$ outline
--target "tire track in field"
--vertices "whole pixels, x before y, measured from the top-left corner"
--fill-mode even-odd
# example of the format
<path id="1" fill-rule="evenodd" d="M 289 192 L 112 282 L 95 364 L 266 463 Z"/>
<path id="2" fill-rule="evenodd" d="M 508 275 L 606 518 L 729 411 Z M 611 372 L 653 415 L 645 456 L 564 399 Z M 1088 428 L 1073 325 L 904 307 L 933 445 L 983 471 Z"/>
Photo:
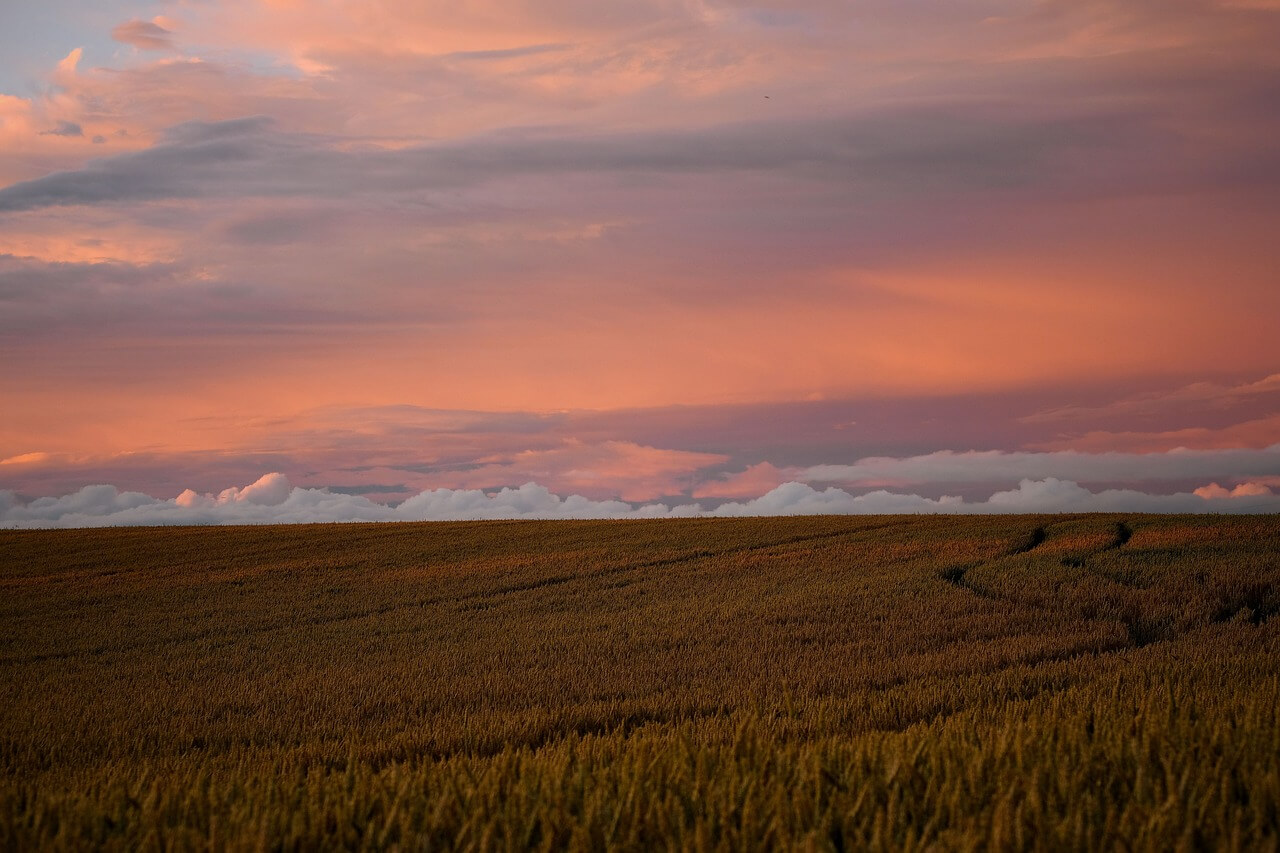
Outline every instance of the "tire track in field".
<path id="1" fill-rule="evenodd" d="M 638 706 L 592 720 L 580 720 L 567 726 L 552 721 L 537 730 L 513 738 L 482 744 L 456 744 L 416 750 L 412 749 L 390 750 L 388 755 L 373 759 L 375 765 L 399 762 L 424 757 L 439 761 L 462 756 L 481 758 L 493 757 L 513 747 L 537 750 L 575 736 L 580 737 L 620 735 L 626 737 L 651 724 L 666 725 L 697 722 L 712 719 L 730 720 L 749 711 L 745 708 L 724 702 L 697 707 L 673 709 Z M 920 724 L 936 724 L 970 711 L 973 707 L 965 701 L 949 702 L 943 701 L 932 707 L 923 707 L 903 715 L 895 722 L 870 721 L 854 730 L 857 734 L 898 733 Z M 1055 681 L 1025 682 L 1004 688 L 1003 695 L 1007 701 L 1026 702 L 1041 696 L 1094 680 L 1098 676 L 1087 674 L 1075 677 L 1066 684 Z M 1107 649 L 1069 648 L 1039 654 L 1019 660 L 1006 666 L 1036 666 L 1072 660 L 1081 655 L 1131 651 L 1132 647 L 1126 645 Z M 890 693 L 906 685 L 912 679 L 900 678 L 867 687 L 874 693 Z M 965 678 L 991 671 L 976 666 L 946 674 L 946 679 Z M 782 710 L 774 709 L 771 713 L 772 719 L 787 716 Z M 943 681 L 943 676 L 931 676 L 932 680 Z"/>
<path id="2" fill-rule="evenodd" d="M 908 521 L 897 521 L 851 530 L 828 531 L 821 533 L 799 535 L 771 542 L 734 546 L 717 550 L 702 549 L 673 556 L 625 564 L 600 571 L 577 574 L 565 574 L 488 590 L 480 590 L 449 597 L 436 598 L 431 603 L 459 603 L 570 583 L 576 580 L 591 579 L 601 579 L 633 571 L 666 567 L 701 559 L 710 559 L 765 550 L 795 544 L 832 539 L 857 534 L 876 531 L 908 523 Z"/>
<path id="3" fill-rule="evenodd" d="M 940 574 L 941 578 L 984 598 L 1000 600 L 1013 600 L 972 583 L 967 577 L 968 571 L 992 565 L 1007 558 L 1029 553 L 1045 543 L 1049 529 L 1075 519 L 1064 519 L 1034 528 L 1025 540 L 994 559 L 960 564 L 944 569 Z M 1124 520 L 1115 523 L 1114 539 L 1103 547 L 1077 555 L 1062 558 L 1062 565 L 1074 568 L 1082 568 L 1090 558 L 1121 548 L 1129 542 L 1133 534 L 1133 528 Z"/>
<path id="4" fill-rule="evenodd" d="M 1083 568 L 1090 558 L 1121 548 L 1132 538 L 1133 532 L 1131 526 L 1123 521 L 1116 523 L 1112 542 L 1096 550 L 1076 556 L 1062 558 L 1062 565 L 1074 568 Z M 1124 583 L 1116 578 L 1111 578 L 1119 582 Z"/>
<path id="5" fill-rule="evenodd" d="M 355 612 L 299 618 L 233 629 L 222 627 L 187 633 L 170 638 L 137 643 L 0 658 L 0 666 L 41 662 L 176 646 L 208 639 L 222 640 L 217 646 L 228 645 L 239 639 L 293 628 L 329 625 L 380 616 L 397 611 L 451 604 L 464 604 L 480 600 L 568 584 L 580 580 L 602 579 L 630 572 L 666 567 L 699 560 L 767 550 L 791 545 L 850 537 L 914 523 L 915 518 L 899 519 L 884 523 L 818 533 L 796 535 L 773 541 L 715 549 L 700 549 L 670 556 L 626 563 L 595 572 L 561 574 L 495 588 L 450 595 L 441 595 L 407 601 L 397 601 Z"/>
<path id="6" fill-rule="evenodd" d="M 1033 607 L 1029 602 L 976 585 L 967 578 L 968 572 L 976 568 L 990 567 L 1007 558 L 1031 552 L 1046 541 L 1048 529 L 1064 521 L 1035 528 L 1026 542 L 1021 543 L 995 559 L 959 565 L 947 569 L 939 574 L 942 579 L 979 597 L 1024 608 Z M 1083 569 L 1091 559 L 1122 548 L 1131 540 L 1134 530 L 1127 521 L 1116 522 L 1112 541 L 1101 547 L 1081 554 L 1061 558 L 1061 563 L 1064 567 Z M 1130 649 L 1140 649 L 1154 643 L 1170 639 L 1162 630 L 1145 622 L 1138 616 L 1121 616 L 1118 620 L 1127 634 Z M 1131 589 L 1139 588 L 1131 581 L 1102 572 L 1094 572 L 1099 576 Z M 1102 617 L 1087 617 L 1082 614 L 1074 614 L 1081 618 L 1090 620 Z M 1054 612 L 1052 608 L 1041 607 L 1042 612 Z"/>
<path id="7" fill-rule="evenodd" d="M 972 583 L 966 575 L 973 569 L 984 567 L 1006 558 L 1030 552 L 1045 542 L 1048 528 L 1055 525 L 1040 525 L 1032 530 L 1025 540 L 1016 544 L 1004 553 L 994 559 L 960 564 L 945 569 L 938 575 L 944 580 L 977 596 L 993 600 L 1005 600 L 1004 597 Z"/>

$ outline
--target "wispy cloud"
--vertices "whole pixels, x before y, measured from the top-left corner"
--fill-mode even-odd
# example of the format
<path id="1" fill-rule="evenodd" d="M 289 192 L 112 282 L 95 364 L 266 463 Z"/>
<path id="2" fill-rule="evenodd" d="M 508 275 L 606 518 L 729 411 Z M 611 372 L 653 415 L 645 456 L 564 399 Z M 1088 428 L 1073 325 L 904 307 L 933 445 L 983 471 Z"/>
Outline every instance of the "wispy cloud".
<path id="1" fill-rule="evenodd" d="M 119 42 L 128 44 L 141 50 L 158 51 L 171 51 L 176 49 L 172 38 L 173 33 L 155 21 L 147 21 L 135 19 L 121 23 L 112 29 L 111 34 L 112 38 Z"/>
<path id="2" fill-rule="evenodd" d="M 1019 419 L 1026 423 L 1085 421 L 1117 416 L 1148 416 L 1188 409 L 1221 408 L 1260 397 L 1270 397 L 1273 404 L 1280 401 L 1280 372 L 1257 380 L 1231 384 L 1215 382 L 1198 382 L 1165 391 L 1148 392 L 1095 406 L 1081 405 L 1057 406 L 1024 416 Z"/>
<path id="3" fill-rule="evenodd" d="M 763 173 L 823 184 L 838 180 L 850 188 L 882 193 L 887 189 L 913 196 L 929 190 L 1009 190 L 1056 183 L 1061 172 L 1054 163 L 1083 149 L 1111 146 L 1116 136 L 1143 136 L 1143 119 L 1112 115 L 1030 117 L 992 105 L 958 109 L 945 104 L 870 109 L 837 118 L 738 121 L 681 130 L 600 133 L 580 128 L 567 132 L 505 132 L 406 148 L 350 150 L 338 137 L 283 131 L 265 116 L 217 122 L 190 122 L 168 129 L 160 143 L 146 150 L 95 161 L 82 168 L 0 188 L 0 210 L 28 210 L 47 206 L 104 204 L 217 196 L 342 196 L 352 194 L 401 194 L 468 186 L 529 176 L 600 175 L 604 176 Z"/>
<path id="4" fill-rule="evenodd" d="M 62 120 L 52 129 L 41 131 L 41 135 L 48 136 L 75 137 L 83 137 L 84 133 L 83 129 L 79 123 L 70 121 Z"/>

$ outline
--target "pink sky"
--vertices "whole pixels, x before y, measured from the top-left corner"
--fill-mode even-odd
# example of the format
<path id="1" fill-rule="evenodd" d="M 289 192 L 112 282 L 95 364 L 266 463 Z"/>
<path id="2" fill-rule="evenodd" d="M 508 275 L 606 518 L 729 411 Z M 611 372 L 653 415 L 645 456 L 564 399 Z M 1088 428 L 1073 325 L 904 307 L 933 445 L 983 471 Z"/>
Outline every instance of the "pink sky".
<path id="1" fill-rule="evenodd" d="M 427 489 L 495 490 L 532 481 L 559 495 L 675 505 L 756 499 L 783 483 L 978 499 L 1046 476 L 1090 487 L 1254 502 L 1280 478 L 1280 287 L 1279 2 L 1100 2 L 627 0 L 615 3 L 248 0 L 56 3 L 4 11 L 10 68 L 0 68 L 0 478 L 12 506 L 102 483 L 168 500 L 188 488 L 209 495 L 279 472 L 294 486 L 396 503 Z M 958 481 L 939 453 L 975 455 Z"/>

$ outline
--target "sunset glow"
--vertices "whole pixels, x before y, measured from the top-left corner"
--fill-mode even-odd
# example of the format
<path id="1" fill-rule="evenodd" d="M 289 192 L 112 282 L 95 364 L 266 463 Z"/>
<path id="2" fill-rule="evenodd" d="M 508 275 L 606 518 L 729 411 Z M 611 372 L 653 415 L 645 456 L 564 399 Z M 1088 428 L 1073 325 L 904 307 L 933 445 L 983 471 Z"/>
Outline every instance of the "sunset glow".
<path id="1" fill-rule="evenodd" d="M 985 0 L 888 2 L 654 0 L 454 3 L 392 0 L 53 0 L 5 5 L 0 72 L 0 526 L 415 517 L 1067 509 L 1280 511 L 1280 66 L 1280 3 L 1216 0 L 1186 2 Z"/>

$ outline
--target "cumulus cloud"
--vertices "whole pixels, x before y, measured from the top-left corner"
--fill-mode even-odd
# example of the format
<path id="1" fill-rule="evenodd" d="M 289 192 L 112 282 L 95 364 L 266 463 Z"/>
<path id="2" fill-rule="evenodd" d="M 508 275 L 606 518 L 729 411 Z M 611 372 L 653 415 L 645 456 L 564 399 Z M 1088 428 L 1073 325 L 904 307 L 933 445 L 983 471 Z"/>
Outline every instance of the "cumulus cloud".
<path id="1" fill-rule="evenodd" d="M 917 495 L 880 490 L 857 496 L 833 487 L 820 491 L 801 483 L 787 483 L 752 501 L 723 505 L 708 514 L 718 516 L 920 513 L 957 514 L 1044 513 L 1075 512 L 1225 513 L 1263 513 L 1280 511 L 1280 496 L 1244 492 L 1206 497 L 1197 493 L 1151 494 L 1139 491 L 1115 489 L 1093 492 L 1072 481 L 1048 478 L 1038 481 L 1023 479 L 1015 489 L 997 492 L 984 501 L 968 501 L 954 495 L 933 499 Z"/>
<path id="2" fill-rule="evenodd" d="M 819 490 L 797 481 L 786 483 L 751 501 L 726 503 L 711 510 L 700 505 L 636 504 L 614 500 L 592 500 L 577 494 L 562 497 L 535 483 L 500 490 L 436 489 L 424 491 L 396 506 L 381 505 L 360 496 L 293 487 L 282 474 L 272 473 L 245 487 L 227 489 L 215 496 L 187 491 L 169 501 L 107 485 L 88 486 L 68 495 L 23 502 L 11 491 L 0 491 L 0 526 L 12 528 L 56 528 L 113 526 L 258 524 L 499 519 L 616 519 L 639 518 L 781 516 L 833 514 L 970 514 L 1070 512 L 1259 513 L 1280 512 L 1280 497 L 1264 486 L 1250 483 L 1230 491 L 1215 484 L 1187 493 L 1159 495 L 1130 490 L 1089 491 L 1076 483 L 1055 478 L 1022 481 L 1016 488 L 996 493 L 983 502 L 949 496 L 933 499 L 914 494 L 880 490 L 858 496 L 834 487 Z"/>
<path id="3" fill-rule="evenodd" d="M 234 487 L 223 490 L 217 497 L 201 495 L 189 489 L 180 494 L 175 500 L 178 506 L 189 508 L 207 508 L 239 504 L 246 504 L 260 506 L 278 506 L 284 503 L 290 496 L 292 488 L 286 476 L 279 473 L 269 473 L 251 484 L 242 488 Z"/>
<path id="4" fill-rule="evenodd" d="M 1209 485 L 1195 489 L 1194 494 L 1205 499 L 1217 499 L 1247 497 L 1260 497 L 1269 496 L 1273 494 L 1270 488 L 1263 483 L 1251 482 L 1239 484 L 1234 489 L 1228 489 L 1215 482 Z"/>
<path id="5" fill-rule="evenodd" d="M 395 511 L 402 520 L 414 520 L 605 518 L 634 518 L 697 514 L 697 508 L 674 508 L 658 503 L 638 506 L 622 501 L 594 501 L 579 495 L 572 495 L 563 498 L 532 482 L 517 488 L 504 488 L 494 493 L 472 490 L 437 489 L 425 491 L 401 504 Z"/>
<path id="6" fill-rule="evenodd" d="M 361 496 L 292 487 L 283 474 L 270 473 L 246 487 L 226 489 L 216 496 L 187 490 L 174 499 L 165 500 L 107 485 L 87 486 L 71 494 L 21 503 L 12 492 L 0 492 L 0 526 L 23 528 L 48 528 L 110 526 L 256 524 L 496 519 L 631 518 L 697 514 L 699 507 L 675 508 L 660 504 L 637 506 L 621 501 L 594 501 L 578 495 L 561 497 L 534 483 L 495 491 L 439 489 L 424 491 L 395 507 L 376 503 Z"/>

